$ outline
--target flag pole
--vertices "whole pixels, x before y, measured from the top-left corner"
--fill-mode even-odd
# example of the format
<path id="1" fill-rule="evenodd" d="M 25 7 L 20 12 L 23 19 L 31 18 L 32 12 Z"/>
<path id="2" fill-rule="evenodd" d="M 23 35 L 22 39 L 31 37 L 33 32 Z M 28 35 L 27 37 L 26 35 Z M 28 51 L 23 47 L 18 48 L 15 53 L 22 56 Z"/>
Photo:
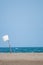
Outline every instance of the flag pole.
<path id="1" fill-rule="evenodd" d="M 10 49 L 10 53 L 12 53 L 11 44 L 10 46 L 10 41 L 8 39 L 9 49 Z"/>

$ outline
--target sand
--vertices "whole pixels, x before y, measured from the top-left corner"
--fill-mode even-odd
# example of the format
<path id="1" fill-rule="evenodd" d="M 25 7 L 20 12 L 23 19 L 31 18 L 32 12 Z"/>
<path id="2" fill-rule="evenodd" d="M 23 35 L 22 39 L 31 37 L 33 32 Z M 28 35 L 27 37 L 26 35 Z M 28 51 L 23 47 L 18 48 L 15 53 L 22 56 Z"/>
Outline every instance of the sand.
<path id="1" fill-rule="evenodd" d="M 0 65 L 43 65 L 43 53 L 10 53 L 12 54 L 8 53 L 0 53 Z"/>

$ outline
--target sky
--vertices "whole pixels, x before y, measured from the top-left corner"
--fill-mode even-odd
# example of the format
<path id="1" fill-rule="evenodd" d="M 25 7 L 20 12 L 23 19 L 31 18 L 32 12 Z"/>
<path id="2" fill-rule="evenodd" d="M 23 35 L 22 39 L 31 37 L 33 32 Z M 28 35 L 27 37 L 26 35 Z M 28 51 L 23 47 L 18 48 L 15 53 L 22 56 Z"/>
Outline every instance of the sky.
<path id="1" fill-rule="evenodd" d="M 0 47 L 8 47 L 8 45 L 9 47 L 8 42 L 4 42 L 2 38 L 4 35 L 8 34 L 9 36 L 9 40 L 11 44 L 12 47 L 39 47 L 37 46 L 42 47 L 43 47 L 43 0 L 0 0 Z"/>

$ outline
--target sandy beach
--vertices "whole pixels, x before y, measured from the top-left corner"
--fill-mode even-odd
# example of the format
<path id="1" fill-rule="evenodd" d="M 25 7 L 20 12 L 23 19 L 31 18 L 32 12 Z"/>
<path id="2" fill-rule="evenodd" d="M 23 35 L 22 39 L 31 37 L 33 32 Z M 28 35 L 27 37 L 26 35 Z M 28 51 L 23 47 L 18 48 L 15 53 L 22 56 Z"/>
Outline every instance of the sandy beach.
<path id="1" fill-rule="evenodd" d="M 43 65 L 43 53 L 10 53 L 12 54 L 8 53 L 0 53 L 0 65 Z"/>

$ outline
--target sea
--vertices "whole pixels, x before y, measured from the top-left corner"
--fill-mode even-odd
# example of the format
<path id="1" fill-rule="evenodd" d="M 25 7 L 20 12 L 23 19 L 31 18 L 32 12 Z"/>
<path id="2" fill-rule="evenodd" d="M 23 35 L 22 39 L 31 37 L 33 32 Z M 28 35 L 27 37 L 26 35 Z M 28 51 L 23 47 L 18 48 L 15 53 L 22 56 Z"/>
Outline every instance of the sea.
<path id="1" fill-rule="evenodd" d="M 10 47 L 12 48 L 6 47 L 0 47 L 0 53 L 10 53 L 8 52 L 17 53 L 43 53 L 43 47 Z"/>

